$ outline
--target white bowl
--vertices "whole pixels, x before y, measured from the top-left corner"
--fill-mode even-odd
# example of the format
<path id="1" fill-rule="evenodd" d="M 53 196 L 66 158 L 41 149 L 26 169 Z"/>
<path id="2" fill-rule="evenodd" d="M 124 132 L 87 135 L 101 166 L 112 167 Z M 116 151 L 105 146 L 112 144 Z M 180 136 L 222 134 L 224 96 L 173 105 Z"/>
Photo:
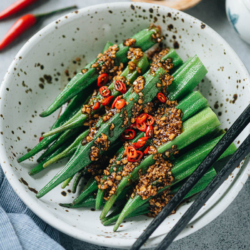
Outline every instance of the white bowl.
<path id="1" fill-rule="evenodd" d="M 38 201 L 31 188 L 38 190 L 44 186 L 58 171 L 65 162 L 61 162 L 54 167 L 50 167 L 34 177 L 28 176 L 28 170 L 35 165 L 37 156 L 21 164 L 17 163 L 17 158 L 24 154 L 28 148 L 35 146 L 42 132 L 48 131 L 57 114 L 42 119 L 37 115 L 52 102 L 59 92 L 61 85 L 68 81 L 63 72 L 67 68 L 72 72 L 80 66 L 71 62 L 77 57 L 81 58 L 81 65 L 85 64 L 94 58 L 102 49 L 107 40 L 117 43 L 122 41 L 140 30 L 149 26 L 151 21 L 161 25 L 166 44 L 170 47 L 174 46 L 181 57 L 185 60 L 190 56 L 198 55 L 209 70 L 204 82 L 199 85 L 199 89 L 208 99 L 211 106 L 219 116 L 223 128 L 228 128 L 249 102 L 249 75 L 243 64 L 238 57 L 225 41 L 214 31 L 201 21 L 179 11 L 156 5 L 120 3 L 98 5 L 82 9 L 67 15 L 52 23 L 40 31 L 28 41 L 15 58 L 8 71 L 1 86 L 0 113 L 0 146 L 1 164 L 8 179 L 15 191 L 26 204 L 40 217 L 52 226 L 65 233 L 74 237 L 91 243 L 105 246 L 125 248 L 130 246 L 152 220 L 144 216 L 125 222 L 118 232 L 112 233 L 112 227 L 103 227 L 98 219 L 100 212 L 87 209 L 65 209 L 59 206 L 59 202 L 71 202 L 74 195 L 68 192 L 66 197 L 61 195 L 62 190 L 59 186 Z M 234 199 L 246 181 L 250 170 L 247 159 L 244 164 L 234 172 L 202 209 L 190 225 L 180 234 L 178 238 L 189 235 L 210 222 L 220 214 Z M 180 217 L 190 204 L 186 204 L 179 208 L 176 214 L 169 217 L 147 242 L 145 247 L 155 246 Z M 242 133 L 236 141 L 237 146 L 248 135 L 249 129 Z M 45 74 L 52 76 L 52 83 L 40 83 Z"/>

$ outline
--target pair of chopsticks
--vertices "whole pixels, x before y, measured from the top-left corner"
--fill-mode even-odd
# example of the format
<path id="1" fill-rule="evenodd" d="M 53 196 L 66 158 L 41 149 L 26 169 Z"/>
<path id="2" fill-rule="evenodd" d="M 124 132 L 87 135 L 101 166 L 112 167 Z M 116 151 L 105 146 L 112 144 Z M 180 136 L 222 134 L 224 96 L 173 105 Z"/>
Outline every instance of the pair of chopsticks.
<path id="1" fill-rule="evenodd" d="M 184 198 L 200 179 L 217 160 L 228 147 L 243 130 L 250 122 L 250 103 L 248 106 L 233 124 L 228 131 L 208 155 L 194 172 L 183 185 L 170 201 L 150 224 L 147 228 L 132 246 L 131 250 L 139 249 L 147 240 L 150 236 L 173 210 L 182 202 Z M 214 193 L 240 163 L 250 152 L 250 135 L 249 135 L 218 174 L 202 192 L 190 207 L 157 247 L 156 250 L 165 250 L 185 227 L 205 203 Z"/>

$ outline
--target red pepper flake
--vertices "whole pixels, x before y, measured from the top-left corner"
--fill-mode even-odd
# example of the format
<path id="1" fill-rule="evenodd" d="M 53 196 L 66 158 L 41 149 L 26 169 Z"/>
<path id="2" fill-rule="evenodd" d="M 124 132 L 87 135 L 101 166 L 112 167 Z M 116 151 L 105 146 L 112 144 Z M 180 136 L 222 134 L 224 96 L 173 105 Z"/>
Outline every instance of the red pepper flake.
<path id="1" fill-rule="evenodd" d="M 39 139 L 39 143 L 40 142 L 45 138 L 41 136 Z"/>
<path id="2" fill-rule="evenodd" d="M 132 129 L 127 129 L 122 133 L 121 137 L 125 140 L 129 140 L 134 139 L 135 135 L 135 131 Z"/>
<path id="3" fill-rule="evenodd" d="M 94 104 L 93 109 L 94 110 L 95 110 L 99 109 L 100 105 L 100 103 L 98 101 Z"/>
<path id="4" fill-rule="evenodd" d="M 144 151 L 145 156 L 147 154 L 149 150 L 149 145 Z"/>
<path id="5" fill-rule="evenodd" d="M 116 97 L 116 98 L 113 103 L 111 107 L 112 109 L 116 107 L 115 106 L 118 100 L 121 99 L 121 96 L 120 96 Z"/>
<path id="6" fill-rule="evenodd" d="M 146 134 L 145 132 L 146 137 L 153 137 L 154 131 L 153 126 L 151 125 L 149 125 L 146 130 Z"/>
<path id="7" fill-rule="evenodd" d="M 126 149 L 127 157 L 129 159 L 133 159 L 137 157 L 137 153 L 136 149 L 132 146 L 128 146 Z"/>
<path id="8" fill-rule="evenodd" d="M 158 93 L 157 96 L 158 100 L 162 103 L 165 103 L 166 102 L 166 98 L 164 94 L 162 93 Z"/>
<path id="9" fill-rule="evenodd" d="M 106 97 L 110 95 L 110 91 L 107 86 L 103 86 L 99 89 L 99 93 L 104 97 Z"/>
<path id="10" fill-rule="evenodd" d="M 143 153 L 142 152 L 137 150 L 136 152 L 137 154 L 136 158 L 127 157 L 128 161 L 131 162 L 135 162 L 140 161 L 143 156 Z"/>
<path id="11" fill-rule="evenodd" d="M 145 122 L 147 118 L 148 115 L 145 113 L 143 113 L 139 115 L 136 119 L 136 123 L 140 123 L 138 124 Z"/>
<path id="12" fill-rule="evenodd" d="M 146 125 L 149 125 L 147 126 L 152 125 L 154 124 L 154 118 L 150 115 L 148 115 L 146 121 Z"/>
<path id="13" fill-rule="evenodd" d="M 126 87 L 125 83 L 121 81 L 117 80 L 115 83 L 115 85 L 114 85 L 116 90 L 122 93 L 122 94 L 126 93 L 127 90 Z"/>
<path id="14" fill-rule="evenodd" d="M 120 99 L 118 100 L 117 100 L 115 104 L 115 108 L 120 109 L 122 109 L 126 104 L 125 100 L 124 99 Z"/>
<path id="15" fill-rule="evenodd" d="M 129 128 L 133 129 L 137 129 L 136 123 L 132 123 L 129 127 Z"/>
<path id="16" fill-rule="evenodd" d="M 147 128 L 146 123 L 144 122 L 142 123 L 136 123 L 137 127 L 137 129 L 143 132 L 145 132 Z"/>
<path id="17" fill-rule="evenodd" d="M 143 137 L 139 139 L 136 143 L 136 148 L 138 149 L 144 146 L 149 138 L 147 137 Z"/>
<path id="18" fill-rule="evenodd" d="M 108 81 L 109 77 L 107 73 L 104 73 L 100 75 L 99 76 L 97 80 L 97 86 L 100 87 L 104 86 Z"/>
<path id="19" fill-rule="evenodd" d="M 112 100 L 113 98 L 113 96 L 110 96 L 106 98 L 105 98 L 102 103 L 103 107 L 104 106 L 108 105 Z"/>

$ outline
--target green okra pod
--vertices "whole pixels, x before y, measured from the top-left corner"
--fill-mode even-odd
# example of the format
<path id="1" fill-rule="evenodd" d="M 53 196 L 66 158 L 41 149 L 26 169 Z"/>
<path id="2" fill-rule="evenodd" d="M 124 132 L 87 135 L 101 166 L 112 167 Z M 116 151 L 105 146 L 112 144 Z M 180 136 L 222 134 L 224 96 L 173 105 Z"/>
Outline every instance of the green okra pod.
<path id="1" fill-rule="evenodd" d="M 168 151 L 171 153 L 172 146 L 175 146 L 179 150 L 189 145 L 200 138 L 220 125 L 220 123 L 217 117 L 213 111 L 209 108 L 206 108 L 200 112 L 183 123 L 183 132 L 174 139 L 164 144 L 157 148 L 157 152 L 162 154 Z M 155 162 L 153 155 L 149 155 L 143 160 L 141 162 L 128 176 L 122 178 L 114 195 L 112 195 L 104 207 L 100 217 L 101 219 L 105 217 L 117 198 L 124 188 L 132 182 L 138 181 L 139 175 L 139 170 L 143 172 L 147 170 L 149 166 L 153 165 Z M 196 132 L 199 131 L 199 133 Z"/>
<path id="2" fill-rule="evenodd" d="M 38 192 L 37 197 L 40 198 L 56 186 L 76 173 L 92 162 L 89 156 L 91 149 L 94 145 L 96 139 L 103 134 L 109 135 L 110 128 L 110 124 L 114 124 L 113 136 L 108 136 L 108 139 L 111 145 L 130 124 L 130 120 L 132 116 L 132 112 L 131 111 L 134 105 L 134 103 L 138 101 L 139 96 L 136 92 L 131 93 L 131 90 L 127 90 L 129 91 L 123 96 L 125 100 L 128 104 L 121 110 L 121 113 L 117 113 L 107 122 L 102 124 L 99 129 L 92 141 L 83 146 L 79 146 L 75 153 L 63 170 L 60 171 L 43 189 Z M 143 104 L 144 105 L 151 101 L 156 95 L 160 89 L 156 85 L 160 80 L 161 77 L 166 74 L 165 69 L 159 68 L 155 73 L 155 75 L 151 75 L 149 72 L 145 74 L 145 84 L 144 89 L 140 92 L 144 95 Z M 124 116 L 125 111 L 127 113 L 128 121 L 127 125 L 124 127 L 123 120 L 120 116 L 122 113 Z M 99 155 L 103 154 L 102 150 L 99 150 Z M 132 99 L 134 101 L 129 101 Z M 98 127 L 98 123 L 96 126 Z"/>
<path id="3" fill-rule="evenodd" d="M 174 166 L 171 170 L 172 174 L 174 178 L 174 182 L 170 185 L 172 186 L 183 180 L 192 174 L 199 165 L 216 145 L 223 135 L 220 136 L 191 150 L 180 157 L 174 162 L 173 161 Z M 117 230 L 120 224 L 126 216 L 153 197 L 149 197 L 148 199 L 142 200 L 141 196 L 136 194 L 133 199 L 130 198 L 124 208 L 120 216 L 115 225 L 114 230 L 115 231 Z M 236 151 L 236 146 L 232 143 L 225 152 L 221 155 L 220 159 L 232 154 Z M 171 186 L 165 186 L 157 192 L 160 193 Z M 195 130 L 196 132 L 201 130 Z"/>
<path id="4" fill-rule="evenodd" d="M 208 103 L 206 99 L 202 95 L 199 91 L 194 91 L 196 92 L 192 92 L 187 96 L 178 104 L 176 108 L 180 109 L 182 112 L 182 120 L 183 122 L 194 115 L 199 111 L 207 107 Z M 100 209 L 100 206 L 102 198 L 104 194 L 105 190 L 103 190 L 99 189 L 97 193 L 96 202 L 96 209 Z M 109 172 L 112 173 L 114 168 L 116 168 L 116 172 L 118 172 L 122 170 L 123 166 L 117 165 L 115 162 L 110 168 Z M 122 147 L 116 159 L 116 162 L 121 160 L 124 151 L 124 147 Z M 138 140 L 138 139 L 144 136 L 144 135 L 143 131 L 132 140 L 131 139 L 131 143 L 139 141 Z M 104 175 L 103 180 L 104 180 L 108 177 Z"/>
<path id="5" fill-rule="evenodd" d="M 62 125 L 62 126 L 50 131 L 50 132 L 44 134 L 45 138 L 46 136 L 50 136 L 53 134 L 77 127 L 82 126 L 84 122 L 88 119 L 88 115 L 86 114 L 82 114 L 81 109 L 69 120 L 69 121 Z M 173 70 L 179 67 L 183 62 L 174 49 L 169 49 L 169 50 L 168 54 L 163 57 L 163 60 L 168 60 L 166 59 L 171 58 L 173 63 Z M 141 74 L 145 73 L 149 65 L 146 55 L 144 53 L 144 55 L 138 62 L 134 57 L 131 61 L 135 63 L 137 67 L 141 69 Z M 140 75 L 136 69 L 134 71 L 130 72 L 128 65 L 125 70 L 122 72 L 121 76 L 125 77 L 128 81 L 132 82 Z M 115 89 L 115 81 L 113 81 L 108 88 L 109 88 L 111 94 L 115 99 L 119 94 L 120 96 L 120 92 Z M 92 115 L 99 111 L 103 106 L 100 103 L 100 107 L 96 110 L 92 110 Z M 102 96 L 98 92 L 96 99 L 98 101 L 102 100 Z"/>
<path id="6" fill-rule="evenodd" d="M 205 189 L 206 187 L 216 175 L 216 172 L 214 168 L 211 168 L 199 181 L 190 192 L 186 195 L 185 199 L 187 199 Z M 149 202 L 146 202 L 146 203 L 136 209 L 124 218 L 130 218 L 135 217 L 140 215 L 144 215 L 150 213 L 150 207 Z M 122 206 L 119 207 L 120 210 L 114 210 L 110 215 L 106 217 L 101 221 L 104 226 L 108 226 L 116 222 L 119 217 L 122 210 L 123 209 L 120 209 Z M 185 180 L 175 185 L 171 188 L 171 194 L 175 194 L 183 184 Z"/>
<path id="7" fill-rule="evenodd" d="M 72 130 L 68 130 L 62 133 L 59 137 L 44 153 L 38 158 L 38 162 L 40 162 L 51 154 L 62 145 L 69 139 L 75 139 L 79 134 L 80 133 L 84 130 L 84 127 L 80 128 L 81 127 L 73 129 Z"/>
<path id="8" fill-rule="evenodd" d="M 80 92 L 89 87 L 96 80 L 99 75 L 98 69 L 90 66 L 85 74 L 81 72 L 75 75 L 63 90 L 57 97 L 52 104 L 48 107 L 46 111 L 43 111 L 39 116 L 45 117 L 51 114 L 69 100 Z M 137 42 L 132 46 L 139 47 L 144 51 L 148 49 L 153 46 L 156 42 L 156 40 L 152 38 L 152 34 L 159 33 L 159 31 L 157 28 L 147 29 L 141 31 L 132 37 Z M 119 64 L 119 62 L 124 63 L 128 62 L 127 53 L 130 47 L 121 44 L 118 45 L 119 49 L 116 54 L 116 60 Z M 97 62 L 97 59 L 92 62 L 95 63 Z"/>

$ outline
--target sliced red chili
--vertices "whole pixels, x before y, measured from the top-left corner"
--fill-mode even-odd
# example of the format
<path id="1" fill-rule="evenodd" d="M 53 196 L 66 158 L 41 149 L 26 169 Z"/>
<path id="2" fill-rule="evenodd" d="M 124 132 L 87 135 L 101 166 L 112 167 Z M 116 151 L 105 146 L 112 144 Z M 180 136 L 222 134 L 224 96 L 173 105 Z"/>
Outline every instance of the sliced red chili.
<path id="1" fill-rule="evenodd" d="M 143 131 L 141 132 L 145 132 L 147 128 L 146 123 L 144 122 L 142 123 L 137 123 L 136 125 L 138 130 Z"/>
<path id="2" fill-rule="evenodd" d="M 158 93 L 157 96 L 158 100 L 162 103 L 165 103 L 166 102 L 166 98 L 164 94 L 162 93 Z"/>
<path id="3" fill-rule="evenodd" d="M 152 125 L 154 124 L 154 118 L 150 115 L 148 115 L 146 121 L 146 125 L 149 125 L 147 126 Z"/>
<path id="4" fill-rule="evenodd" d="M 126 87 L 125 83 L 121 81 L 117 80 L 115 83 L 115 89 L 123 94 L 126 93 L 127 90 Z"/>
<path id="5" fill-rule="evenodd" d="M 105 98 L 103 102 L 102 103 L 103 106 L 106 106 L 107 105 L 112 101 L 113 97 L 114 96 L 110 96 L 106 98 Z"/>
<path id="6" fill-rule="evenodd" d="M 129 127 L 129 128 L 136 129 L 137 129 L 136 123 L 132 123 Z"/>
<path id="7" fill-rule="evenodd" d="M 128 146 L 126 149 L 127 157 L 129 159 L 135 159 L 137 157 L 137 153 L 136 149 L 132 146 Z"/>
<path id="8" fill-rule="evenodd" d="M 121 99 L 121 96 L 120 96 L 116 97 L 116 98 L 112 104 L 111 108 L 113 108 L 111 109 L 115 108 L 115 105 L 118 100 Z"/>
<path id="9" fill-rule="evenodd" d="M 93 110 L 95 110 L 99 109 L 100 105 L 101 104 L 97 101 L 93 106 Z"/>
<path id="10" fill-rule="evenodd" d="M 130 140 L 134 138 L 135 136 L 135 131 L 132 129 L 127 129 L 122 133 L 121 137 L 125 140 Z"/>
<path id="11" fill-rule="evenodd" d="M 45 138 L 41 136 L 39 139 L 39 142 L 43 140 Z"/>
<path id="12" fill-rule="evenodd" d="M 124 99 L 121 99 L 117 100 L 117 101 L 115 105 L 115 108 L 120 109 L 122 109 L 126 104 L 125 100 Z"/>
<path id="13" fill-rule="evenodd" d="M 145 132 L 146 137 L 153 137 L 154 131 L 153 127 L 154 126 L 150 125 L 146 128 L 146 134 Z"/>
<path id="14" fill-rule="evenodd" d="M 108 81 L 108 77 L 109 78 L 107 73 L 104 73 L 100 75 L 99 76 L 97 80 L 97 86 L 100 87 L 104 86 Z"/>
<path id="15" fill-rule="evenodd" d="M 136 143 L 136 148 L 138 149 L 144 146 L 146 143 L 148 139 L 148 137 L 143 137 L 139 139 Z"/>
<path id="16" fill-rule="evenodd" d="M 143 156 L 143 153 L 142 152 L 137 150 L 136 152 L 137 154 L 136 158 L 131 158 L 129 157 L 127 158 L 129 162 L 135 162 L 140 161 Z"/>
<path id="17" fill-rule="evenodd" d="M 116 90 L 118 91 L 122 91 L 123 86 L 122 85 L 123 82 L 122 82 L 118 80 L 114 82 L 116 83 L 114 85 Z"/>
<path id="18" fill-rule="evenodd" d="M 120 91 L 123 95 L 124 94 L 128 91 L 127 90 L 125 83 L 122 82 L 122 90 Z"/>
<path id="19" fill-rule="evenodd" d="M 143 113 L 139 115 L 136 119 L 136 123 L 142 123 L 146 121 L 148 115 L 145 113 Z"/>
<path id="20" fill-rule="evenodd" d="M 145 156 L 147 154 L 149 150 L 149 145 L 144 151 Z"/>
<path id="21" fill-rule="evenodd" d="M 107 86 L 102 86 L 99 90 L 99 92 L 102 96 L 106 97 L 110 95 L 110 91 Z"/>

